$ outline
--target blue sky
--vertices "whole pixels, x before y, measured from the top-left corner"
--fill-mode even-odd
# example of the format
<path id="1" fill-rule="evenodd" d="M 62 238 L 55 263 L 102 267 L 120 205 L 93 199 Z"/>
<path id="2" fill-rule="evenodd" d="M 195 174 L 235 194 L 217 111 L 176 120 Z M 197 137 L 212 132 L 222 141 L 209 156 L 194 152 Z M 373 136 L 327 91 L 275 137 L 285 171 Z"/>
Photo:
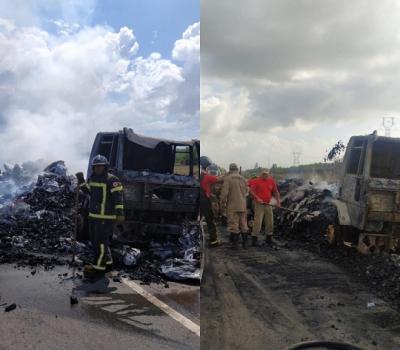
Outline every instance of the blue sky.
<path id="1" fill-rule="evenodd" d="M 100 131 L 117 131 L 127 126 L 144 135 L 182 140 L 199 137 L 200 121 L 200 45 L 199 0 L 53 0 L 18 0 L 12 1 L 0 0 L 0 126 L 0 143 L 13 145 L 13 151 L 0 149 L 0 162 L 12 163 L 41 158 L 50 161 L 62 158 L 75 169 L 81 169 L 87 160 L 87 156 L 96 133 Z M 69 130 L 69 136 L 65 138 L 65 130 Z"/>
<path id="2" fill-rule="evenodd" d="M 118 30 L 121 26 L 127 26 L 133 29 L 139 43 L 140 43 L 139 54 L 145 56 L 156 50 L 161 53 L 163 57 L 170 58 L 171 54 L 171 48 L 176 40 L 188 26 L 195 22 L 199 22 L 199 0 L 106 0 L 97 3 L 93 17 L 93 24 L 98 24 L 102 25 L 107 24 Z"/>
<path id="3" fill-rule="evenodd" d="M 50 32 L 54 32 L 57 28 L 49 21 L 61 19 L 68 23 L 77 23 L 82 26 L 107 25 L 118 31 L 121 27 L 126 26 L 133 29 L 140 46 L 138 54 L 145 56 L 154 51 L 160 52 L 163 57 L 170 58 L 171 50 L 176 39 L 180 37 L 188 26 L 200 20 L 200 13 L 199 0 L 87 0 L 83 1 L 77 0 L 49 1 L 45 0 L 33 0 L 29 2 L 21 0 L 16 0 L 12 4 L 8 1 L 0 1 L 0 17 L 10 17 L 20 25 L 39 25 Z"/>

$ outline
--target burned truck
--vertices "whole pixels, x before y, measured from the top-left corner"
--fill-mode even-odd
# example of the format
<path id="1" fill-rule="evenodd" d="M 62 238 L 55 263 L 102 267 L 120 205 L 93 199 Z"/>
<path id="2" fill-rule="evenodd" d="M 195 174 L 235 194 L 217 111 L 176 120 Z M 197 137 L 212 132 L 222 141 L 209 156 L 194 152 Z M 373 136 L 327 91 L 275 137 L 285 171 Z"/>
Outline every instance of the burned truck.
<path id="1" fill-rule="evenodd" d="M 106 156 L 110 163 L 109 170 L 121 180 L 124 190 L 125 222 L 117 227 L 117 233 L 118 239 L 127 243 L 133 243 L 141 237 L 150 236 L 164 236 L 180 234 L 182 227 L 182 222 L 196 220 L 198 216 L 199 194 L 199 180 L 200 170 L 199 166 L 200 150 L 200 144 L 198 140 L 182 141 L 175 141 L 142 136 L 137 134 L 131 128 L 125 128 L 118 132 L 101 132 L 97 134 L 90 155 L 90 159 L 99 154 Z M 90 164 L 87 173 L 88 178 L 93 174 Z"/>
<path id="2" fill-rule="evenodd" d="M 355 136 L 351 137 L 347 146 L 343 162 L 342 177 L 341 175 L 338 199 L 333 201 L 338 211 L 337 220 L 329 224 L 327 230 L 327 238 L 331 244 L 344 244 L 356 247 L 362 253 L 386 251 L 395 248 L 400 238 L 400 138 L 381 137 L 375 133 L 365 136 Z"/>

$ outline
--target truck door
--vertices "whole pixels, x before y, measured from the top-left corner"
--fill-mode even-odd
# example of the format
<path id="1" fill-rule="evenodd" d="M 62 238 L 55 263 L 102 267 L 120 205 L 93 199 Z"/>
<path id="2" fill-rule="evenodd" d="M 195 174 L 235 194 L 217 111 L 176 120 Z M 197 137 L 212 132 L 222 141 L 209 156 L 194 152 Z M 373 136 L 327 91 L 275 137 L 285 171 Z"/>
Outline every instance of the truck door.
<path id="1" fill-rule="evenodd" d="M 362 224 L 363 209 L 365 205 L 364 196 L 365 189 L 364 170 L 365 157 L 367 141 L 366 138 L 357 138 L 357 137 L 350 140 L 346 153 L 344 163 L 344 174 L 340 190 L 340 198 L 347 203 L 350 214 L 354 219 L 356 226 L 361 226 Z"/>

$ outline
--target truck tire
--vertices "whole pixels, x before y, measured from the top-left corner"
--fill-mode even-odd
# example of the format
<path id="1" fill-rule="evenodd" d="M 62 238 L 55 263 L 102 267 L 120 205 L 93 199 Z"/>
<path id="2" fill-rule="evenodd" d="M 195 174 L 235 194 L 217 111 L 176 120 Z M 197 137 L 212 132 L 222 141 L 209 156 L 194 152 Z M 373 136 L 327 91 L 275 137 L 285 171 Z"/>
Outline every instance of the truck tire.
<path id="1" fill-rule="evenodd" d="M 329 244 L 335 246 L 342 245 L 343 243 L 343 229 L 338 222 L 336 220 L 327 225 L 326 232 L 326 236 Z"/>

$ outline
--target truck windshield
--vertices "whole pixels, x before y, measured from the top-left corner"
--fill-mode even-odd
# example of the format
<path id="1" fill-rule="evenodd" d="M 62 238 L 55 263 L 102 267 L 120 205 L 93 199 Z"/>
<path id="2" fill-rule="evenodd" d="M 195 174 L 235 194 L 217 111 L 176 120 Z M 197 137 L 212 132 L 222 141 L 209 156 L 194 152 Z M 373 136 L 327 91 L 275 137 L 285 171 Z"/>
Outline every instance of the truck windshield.
<path id="1" fill-rule="evenodd" d="M 190 154 L 191 148 L 188 146 L 176 146 L 175 149 L 175 159 L 174 170 L 174 174 L 179 175 L 189 176 L 190 174 Z"/>
<path id="2" fill-rule="evenodd" d="M 370 172 L 371 177 L 383 178 L 392 179 L 400 179 L 400 142 L 396 141 L 378 140 L 374 142 L 372 150 L 372 156 Z"/>
<path id="3" fill-rule="evenodd" d="M 161 142 L 154 148 L 145 147 L 125 139 L 123 147 L 123 170 L 146 171 L 161 173 L 172 173 L 174 162 L 174 154 L 173 149 L 170 145 Z"/>

